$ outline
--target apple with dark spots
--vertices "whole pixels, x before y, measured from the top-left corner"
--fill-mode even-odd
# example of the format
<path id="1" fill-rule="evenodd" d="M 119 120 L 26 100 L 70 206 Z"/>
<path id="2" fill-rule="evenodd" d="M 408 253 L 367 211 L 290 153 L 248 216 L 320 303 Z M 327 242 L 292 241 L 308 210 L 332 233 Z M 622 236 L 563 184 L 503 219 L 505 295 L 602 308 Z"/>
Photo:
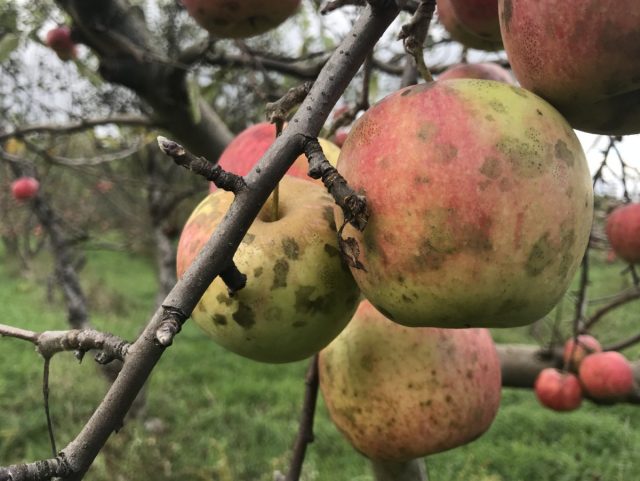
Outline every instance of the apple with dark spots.
<path id="1" fill-rule="evenodd" d="M 440 22 L 449 33 L 452 39 L 469 48 L 491 51 L 502 50 L 502 41 L 498 31 L 498 35 L 483 36 L 473 30 L 467 25 L 465 25 L 457 15 L 452 4 L 452 0 L 437 0 L 437 8 L 438 18 Z"/>
<path id="2" fill-rule="evenodd" d="M 631 264 L 640 264 L 640 203 L 631 203 L 616 208 L 609 214 L 606 224 L 606 234 L 613 250 L 618 257 Z"/>
<path id="3" fill-rule="evenodd" d="M 321 186 L 286 175 L 280 184 L 279 205 L 280 216 L 276 221 L 271 218 L 271 206 L 268 202 L 249 229 L 233 259 L 241 272 L 247 275 L 247 286 L 230 297 L 224 283 L 219 277 L 213 281 L 191 315 L 195 322 L 220 345 L 238 354 L 258 361 L 280 363 L 301 360 L 315 353 L 328 344 L 344 327 L 352 316 L 359 299 L 359 291 L 348 269 L 342 261 L 339 251 L 333 213 L 333 200 Z M 191 215 L 184 228 L 178 245 L 177 262 L 178 277 L 182 276 L 225 215 L 234 197 L 231 193 L 219 190 L 204 199 Z"/>
<path id="4" fill-rule="evenodd" d="M 28 176 L 24 176 L 18 178 L 11 183 L 11 192 L 13 197 L 17 200 L 23 201 L 31 199 L 35 197 L 39 189 L 39 182 L 35 178 Z"/>
<path id="5" fill-rule="evenodd" d="M 567 340 L 564 346 L 563 355 L 563 362 L 574 370 L 577 371 L 584 358 L 590 354 L 603 351 L 601 345 L 597 339 L 589 335 L 578 335 L 576 343 L 573 337 Z"/>
<path id="6" fill-rule="evenodd" d="M 222 153 L 218 161 L 219 165 L 225 170 L 244 176 L 253 168 L 275 140 L 276 136 L 276 127 L 270 123 L 264 122 L 249 127 L 235 137 Z M 294 161 L 287 174 L 323 185 L 321 180 L 312 179 L 307 173 L 309 166 L 307 157 L 303 153 Z M 340 151 L 338 146 L 324 138 L 318 138 L 319 142 L 327 159 L 335 167 Z M 210 189 L 211 193 L 218 188 L 212 183 Z"/>
<path id="7" fill-rule="evenodd" d="M 582 389 L 578 377 L 571 373 L 563 372 L 554 368 L 546 368 L 541 371 L 536 379 L 534 386 L 535 393 L 537 398 L 543 406 L 558 411 L 571 411 L 579 408 L 582 402 Z"/>
<path id="8" fill-rule="evenodd" d="M 469 443 L 484 433 L 490 426 L 499 408 L 501 391 L 501 369 L 495 346 L 487 329 L 456 330 L 433 328 L 408 328 L 389 321 L 367 301 L 362 301 L 348 327 L 319 355 L 320 387 L 332 420 L 353 446 L 367 457 L 377 460 L 402 462 L 454 448 Z"/>
<path id="9" fill-rule="evenodd" d="M 454 65 L 440 74 L 437 79 L 438 81 L 450 79 L 456 79 L 460 78 L 492 80 L 499 81 L 513 85 L 514 83 L 512 76 L 508 71 L 499 65 L 491 62 L 484 63 L 462 64 Z"/>
<path id="10" fill-rule="evenodd" d="M 595 399 L 615 401 L 625 397 L 633 391 L 634 387 L 634 381 L 633 370 L 631 365 L 624 355 L 618 352 L 612 351 L 606 351 L 589 355 L 585 357 L 580 366 L 579 373 L 579 378 L 586 392 Z"/>
<path id="11" fill-rule="evenodd" d="M 626 135 L 640 132 L 640 27 L 640 3 L 636 0 L 499 0 L 500 20 L 505 49 L 515 76 L 521 85 L 548 100 L 564 115 L 573 127 L 588 132 L 612 135 Z"/>
<path id="12" fill-rule="evenodd" d="M 66 61 L 75 59 L 77 56 L 77 49 L 75 43 L 71 37 L 71 32 L 69 26 L 61 26 L 49 30 L 46 35 L 45 42 L 57 55 L 61 60 Z"/>
<path id="13" fill-rule="evenodd" d="M 293 15 L 300 5 L 300 0 L 181 0 L 184 6 L 197 23 L 215 37 L 226 38 L 246 38 L 264 33 L 277 27 L 289 17 Z"/>
<path id="14" fill-rule="evenodd" d="M 407 326 L 458 327 L 511 327 L 531 323 L 543 317 L 556 305 L 567 289 L 586 249 L 592 221 L 593 191 L 585 156 L 575 133 L 556 110 L 539 97 L 520 88 L 495 81 L 455 79 L 408 87 L 381 100 L 356 121 L 341 151 L 337 167 L 352 187 L 365 195 L 372 215 L 363 234 L 348 225 L 343 235 L 355 238 L 360 250 L 359 259 L 365 269 L 351 269 L 366 298 L 390 319 Z M 337 208 L 337 225 L 342 225 L 342 212 Z"/>

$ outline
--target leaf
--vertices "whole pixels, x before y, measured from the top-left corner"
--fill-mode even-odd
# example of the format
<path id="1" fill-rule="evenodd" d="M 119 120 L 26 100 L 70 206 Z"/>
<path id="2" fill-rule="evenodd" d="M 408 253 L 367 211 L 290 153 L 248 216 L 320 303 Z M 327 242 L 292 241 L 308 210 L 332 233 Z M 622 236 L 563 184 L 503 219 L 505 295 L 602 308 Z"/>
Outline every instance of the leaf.
<path id="1" fill-rule="evenodd" d="M 10 56 L 13 51 L 15 51 L 18 46 L 21 38 L 17 35 L 12 33 L 8 33 L 0 39 L 0 62 L 6 61 Z"/>
<path id="2" fill-rule="evenodd" d="M 187 89 L 192 119 L 195 124 L 199 124 L 201 119 L 201 113 L 199 104 L 201 96 L 200 91 L 199 85 L 196 78 L 193 73 L 187 76 Z"/>

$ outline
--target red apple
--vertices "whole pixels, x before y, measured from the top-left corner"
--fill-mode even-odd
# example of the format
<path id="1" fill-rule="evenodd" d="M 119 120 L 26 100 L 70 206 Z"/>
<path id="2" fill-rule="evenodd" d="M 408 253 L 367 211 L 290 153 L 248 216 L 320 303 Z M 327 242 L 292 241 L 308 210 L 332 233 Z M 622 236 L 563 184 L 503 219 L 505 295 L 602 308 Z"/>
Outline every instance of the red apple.
<path id="1" fill-rule="evenodd" d="M 573 337 L 567 340 L 564 346 L 563 354 L 563 358 L 565 365 L 569 365 L 573 369 L 577 371 L 584 358 L 588 355 L 597 352 L 601 352 L 602 350 L 601 344 L 593 336 L 587 335 L 578 335 L 576 344 Z"/>
<path id="2" fill-rule="evenodd" d="M 320 353 L 319 362 L 321 390 L 331 418 L 338 428 L 358 451 L 373 459 L 400 462 L 447 450 L 473 441 L 489 428 L 499 408 L 501 389 L 501 370 L 496 350 L 488 330 L 482 329 L 455 330 L 432 328 L 408 328 L 389 321 L 367 301 L 363 301 L 348 326 L 333 342 Z"/>
<path id="3" fill-rule="evenodd" d="M 352 187 L 366 196 L 372 217 L 363 234 L 348 225 L 344 234 L 355 239 L 359 246 L 359 259 L 366 270 L 351 269 L 363 293 L 384 315 L 404 325 L 447 327 L 510 327 L 534 322 L 549 312 L 560 300 L 569 285 L 585 251 L 591 227 L 593 195 L 591 179 L 585 157 L 575 133 L 557 111 L 540 98 L 520 88 L 494 81 L 455 79 L 409 87 L 392 94 L 369 109 L 352 127 L 341 153 L 337 167 Z M 339 226 L 342 222 L 341 212 L 337 212 Z"/>
<path id="4" fill-rule="evenodd" d="M 438 18 L 443 26 L 449 33 L 452 39 L 462 44 L 467 47 L 482 50 L 494 51 L 502 49 L 502 41 L 499 35 L 485 37 L 472 30 L 458 18 L 452 4 L 452 0 L 437 0 L 437 6 Z"/>
<path id="5" fill-rule="evenodd" d="M 299 6 L 301 0 L 182 0 L 183 5 L 200 26 L 208 30 L 211 35 L 224 38 L 243 38 L 261 34 L 278 26 L 294 13 Z"/>
<path id="6" fill-rule="evenodd" d="M 581 405 L 582 399 L 582 391 L 579 380 L 574 374 L 563 372 L 553 368 L 546 368 L 541 371 L 536 379 L 534 387 L 536 396 L 542 405 L 557 411 L 571 411 L 576 409 Z"/>
<path id="7" fill-rule="evenodd" d="M 57 55 L 61 60 L 65 61 L 75 59 L 77 56 L 77 51 L 76 46 L 71 37 L 71 32 L 68 26 L 62 26 L 49 30 L 46 35 L 46 43 Z"/>
<path id="8" fill-rule="evenodd" d="M 545 98 L 557 108 L 575 128 L 593 133 L 622 135 L 640 133 L 640 57 L 639 46 L 640 4 L 637 0 L 602 0 L 596 1 L 574 0 L 500 0 L 500 21 L 505 48 L 515 76 L 522 86 Z"/>
<path id="9" fill-rule="evenodd" d="M 342 147 L 349 133 L 349 129 L 341 128 L 336 131 L 336 132 L 334 136 L 334 142 L 338 147 Z"/>
<path id="10" fill-rule="evenodd" d="M 264 122 L 249 127 L 235 137 L 222 153 L 218 164 L 225 170 L 244 176 L 250 171 L 275 140 L 276 130 L 274 125 Z M 300 155 L 290 168 L 287 174 L 323 185 L 320 180 L 315 180 L 307 175 L 309 164 L 305 155 Z M 330 163 L 335 166 L 340 152 L 339 147 L 327 140 L 320 138 L 319 142 Z M 216 191 L 215 185 L 211 184 L 210 192 Z"/>
<path id="11" fill-rule="evenodd" d="M 106 193 L 110 192 L 113 188 L 114 184 L 112 181 L 105 179 L 101 179 L 103 180 L 98 181 L 95 186 L 97 190 L 101 193 Z"/>
<path id="12" fill-rule="evenodd" d="M 247 286 L 230 297 L 223 281 L 219 277 L 210 285 L 192 314 L 194 321 L 218 344 L 240 355 L 263 362 L 282 363 L 304 359 L 327 345 L 346 325 L 357 306 L 359 292 L 348 269 L 343 263 L 339 251 L 333 215 L 333 200 L 323 187 L 291 176 L 285 176 L 280 185 L 279 206 L 280 218 L 273 220 L 272 205 L 268 202 L 251 226 L 234 256 L 234 261 L 241 272 L 247 275 Z M 177 270 L 179 278 L 184 273 L 225 215 L 234 198 L 234 194 L 218 189 L 202 201 L 189 218 L 180 238 L 177 255 Z"/>
<path id="13" fill-rule="evenodd" d="M 439 75 L 437 79 L 438 81 L 458 78 L 479 79 L 500 81 L 509 84 L 515 84 L 509 72 L 498 64 L 487 62 L 488 63 L 464 64 L 460 64 L 452 66 Z"/>
<path id="14" fill-rule="evenodd" d="M 615 254 L 630 264 L 636 264 L 640 263 L 640 203 L 633 203 L 617 207 L 614 211 L 609 214 L 606 224 L 606 232 L 608 239 Z"/>
<path id="15" fill-rule="evenodd" d="M 11 184 L 11 189 L 12 195 L 15 199 L 20 200 L 27 200 L 31 199 L 36 196 L 39 189 L 39 182 L 33 177 L 24 176 L 14 180 Z"/>
<path id="16" fill-rule="evenodd" d="M 593 354 L 586 356 L 580 366 L 579 373 L 580 380 L 586 392 L 594 398 L 604 400 L 615 400 L 624 397 L 633 391 L 634 385 L 634 379 L 632 367 L 626 358 L 620 353 L 613 351 L 607 351 Z"/>
<path id="17" fill-rule="evenodd" d="M 497 42 L 501 42 L 501 37 L 498 10 L 498 0 L 449 0 L 455 15 L 463 26 L 471 32 L 479 37 Z"/>

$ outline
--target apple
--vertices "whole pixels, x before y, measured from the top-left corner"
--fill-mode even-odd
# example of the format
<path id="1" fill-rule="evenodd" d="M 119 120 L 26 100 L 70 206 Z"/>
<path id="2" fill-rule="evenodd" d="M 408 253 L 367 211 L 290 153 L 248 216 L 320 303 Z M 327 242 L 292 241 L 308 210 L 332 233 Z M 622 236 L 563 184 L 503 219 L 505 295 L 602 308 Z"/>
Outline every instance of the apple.
<path id="1" fill-rule="evenodd" d="M 264 122 L 249 127 L 233 139 L 220 156 L 218 163 L 223 169 L 243 176 L 247 174 L 264 154 L 275 140 L 276 136 L 276 127 L 272 124 Z M 323 185 L 321 180 L 312 179 L 307 173 L 309 167 L 307 157 L 303 154 L 298 157 L 290 168 L 287 174 Z M 324 153 L 331 164 L 335 166 L 340 152 L 340 147 L 321 137 L 319 141 Z M 218 188 L 212 183 L 210 189 L 211 193 Z"/>
<path id="2" fill-rule="evenodd" d="M 598 1 L 572 0 L 500 0 L 500 20 L 505 49 L 515 75 L 521 85 L 548 100 L 564 115 L 573 127 L 588 132 L 612 135 L 640 133 L 640 62 L 638 28 L 640 24 L 640 3 L 636 0 L 604 0 Z"/>
<path id="3" fill-rule="evenodd" d="M 320 388 L 332 421 L 358 451 L 372 459 L 402 462 L 453 448 L 473 441 L 489 428 L 499 408 L 501 391 L 501 369 L 495 346 L 487 329 L 456 330 L 433 328 L 408 328 L 389 321 L 367 301 L 362 301 L 348 327 L 319 355 Z"/>
<path id="4" fill-rule="evenodd" d="M 469 48 L 492 51 L 502 50 L 502 41 L 499 35 L 495 36 L 484 37 L 476 32 L 470 30 L 469 26 L 463 24 L 456 14 L 452 4 L 452 0 L 437 0 L 437 5 L 438 19 L 443 26 L 449 33 L 452 39 L 460 43 Z"/>
<path id="5" fill-rule="evenodd" d="M 562 372 L 554 368 L 546 368 L 541 371 L 536 379 L 534 386 L 535 393 L 537 398 L 540 402 L 544 406 L 557 411 L 571 411 L 576 409 L 581 405 L 582 399 L 582 390 L 578 378 L 573 374 L 566 372 Z"/>
<path id="6" fill-rule="evenodd" d="M 271 220 L 271 205 L 267 203 L 246 234 L 234 257 L 234 261 L 241 272 L 247 275 L 247 286 L 230 297 L 224 282 L 219 277 L 211 284 L 191 315 L 196 323 L 220 345 L 240 355 L 263 362 L 280 363 L 295 361 L 308 357 L 327 345 L 346 325 L 357 306 L 359 291 L 340 255 L 333 215 L 333 200 L 323 187 L 286 175 L 280 184 L 279 207 L 280 219 Z M 234 197 L 232 193 L 218 190 L 204 199 L 191 215 L 184 228 L 179 241 L 177 256 L 177 276 L 182 276 L 225 215 Z"/>
<path id="7" fill-rule="evenodd" d="M 565 364 L 577 371 L 584 358 L 588 355 L 593 353 L 602 351 L 601 345 L 597 339 L 589 335 L 579 335 L 577 338 L 577 346 L 573 337 L 567 340 L 564 346 L 563 355 L 563 360 Z"/>
<path id="8" fill-rule="evenodd" d="M 455 15 L 462 25 L 471 32 L 481 38 L 496 42 L 501 42 L 501 36 L 498 9 L 498 0 L 449 0 L 452 9 Z"/>
<path id="9" fill-rule="evenodd" d="M 338 169 L 351 186 L 366 197 L 372 217 L 363 233 L 348 225 L 343 234 L 356 240 L 363 269 L 351 269 L 365 297 L 389 319 L 410 326 L 459 327 L 511 327 L 531 323 L 545 316 L 561 299 L 581 261 L 589 239 L 593 210 L 593 189 L 584 153 L 574 132 L 557 111 L 540 98 L 523 89 L 495 81 L 454 79 L 407 87 L 381 100 L 356 121 L 340 153 Z M 336 209 L 337 225 L 342 225 L 342 212 Z"/>
<path id="10" fill-rule="evenodd" d="M 499 65 L 491 62 L 486 63 L 464 64 L 458 64 L 449 68 L 440 74 L 437 79 L 438 81 L 457 78 L 480 79 L 500 81 L 509 84 L 514 84 L 511 74 L 505 69 Z"/>
<path id="11" fill-rule="evenodd" d="M 632 203 L 615 208 L 609 215 L 606 224 L 606 234 L 613 250 L 620 258 L 631 264 L 636 264 L 640 263 L 640 203 Z"/>
<path id="12" fill-rule="evenodd" d="M 336 146 L 341 147 L 344 143 L 349 133 L 349 129 L 341 128 L 336 131 L 336 132 L 334 136 L 334 142 Z"/>
<path id="13" fill-rule="evenodd" d="M 20 201 L 27 200 L 31 199 L 35 197 L 39 189 L 39 182 L 35 178 L 27 176 L 23 176 L 18 178 L 11 183 L 11 191 L 12 195 L 15 199 Z"/>
<path id="14" fill-rule="evenodd" d="M 278 26 L 294 13 L 300 5 L 300 0 L 181 0 L 189 13 L 201 27 L 205 28 L 211 35 L 223 38 L 243 38 L 258 35 L 268 31 Z"/>
<path id="15" fill-rule="evenodd" d="M 75 44 L 71 37 L 71 32 L 69 26 L 61 26 L 49 30 L 46 35 L 45 42 L 57 55 L 61 60 L 66 61 L 75 59 L 77 56 L 77 49 Z"/>
<path id="16" fill-rule="evenodd" d="M 633 391 L 634 387 L 634 379 L 632 367 L 626 358 L 620 353 L 613 351 L 607 351 L 593 354 L 586 356 L 580 366 L 579 371 L 579 378 L 586 392 L 595 399 L 606 400 L 615 400 L 624 397 Z"/>

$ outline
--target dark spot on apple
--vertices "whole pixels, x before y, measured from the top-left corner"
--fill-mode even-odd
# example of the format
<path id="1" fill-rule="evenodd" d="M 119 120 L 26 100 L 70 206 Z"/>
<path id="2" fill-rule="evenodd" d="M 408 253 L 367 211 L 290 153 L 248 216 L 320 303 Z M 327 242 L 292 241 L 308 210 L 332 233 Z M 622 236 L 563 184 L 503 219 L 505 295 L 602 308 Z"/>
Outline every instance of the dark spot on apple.
<path id="1" fill-rule="evenodd" d="M 215 325 L 222 326 L 227 325 L 227 321 L 226 316 L 225 316 L 221 314 L 216 314 L 211 317 L 211 318 Z"/>
<path id="2" fill-rule="evenodd" d="M 495 111 L 499 113 L 506 113 L 506 107 L 500 102 L 496 100 L 489 102 L 489 106 Z"/>
<path id="3" fill-rule="evenodd" d="M 525 270 L 529 276 L 535 277 L 541 274 L 549 265 L 553 263 L 555 256 L 555 250 L 549 240 L 549 233 L 546 232 L 537 240 L 531 249 L 525 266 Z"/>
<path id="4" fill-rule="evenodd" d="M 432 402 L 432 400 L 430 399 L 422 401 L 420 403 L 421 408 L 422 407 L 427 407 L 431 406 Z"/>
<path id="5" fill-rule="evenodd" d="M 432 123 L 428 122 L 422 122 L 418 130 L 417 136 L 421 141 L 426 142 L 430 140 L 436 130 L 436 126 Z"/>
<path id="6" fill-rule="evenodd" d="M 300 252 L 300 248 L 296 240 L 291 237 L 287 237 L 282 240 L 282 245 L 284 253 L 286 257 L 292 260 L 298 260 Z"/>
<path id="7" fill-rule="evenodd" d="M 502 171 L 499 159 L 492 157 L 487 157 L 483 163 L 480 169 L 480 173 L 487 177 L 491 179 L 496 179 L 500 176 Z"/>
<path id="8" fill-rule="evenodd" d="M 492 115 L 488 114 L 486 116 L 485 114 L 485 119 L 490 122 L 491 122 L 495 121 L 494 117 Z"/>
<path id="9" fill-rule="evenodd" d="M 414 182 L 417 184 L 428 184 L 430 181 L 429 177 L 422 175 L 418 176 L 415 176 L 414 178 Z"/>
<path id="10" fill-rule="evenodd" d="M 232 315 L 233 320 L 244 329 L 250 329 L 255 323 L 255 315 L 251 307 L 241 301 L 238 306 L 238 310 Z"/>
<path id="11" fill-rule="evenodd" d="M 310 313 L 327 310 L 331 308 L 332 301 L 330 296 L 320 296 L 312 300 L 311 297 L 316 290 L 316 286 L 308 286 L 302 285 L 295 291 L 295 308 L 298 313 Z"/>
<path id="12" fill-rule="evenodd" d="M 420 269 L 424 268 L 432 270 L 438 270 L 444 263 L 447 253 L 439 251 L 432 243 L 429 239 L 424 239 L 418 247 L 418 254 L 414 257 L 414 261 Z"/>
<path id="13" fill-rule="evenodd" d="M 375 362 L 374 357 L 372 353 L 366 353 L 361 356 L 360 360 L 360 364 L 361 368 L 368 372 L 373 372 L 375 367 Z"/>
<path id="14" fill-rule="evenodd" d="M 498 309 L 499 312 L 505 312 L 516 313 L 528 307 L 528 303 L 526 300 L 513 298 L 506 298 L 500 305 Z"/>
<path id="15" fill-rule="evenodd" d="M 307 322 L 303 321 L 296 321 L 292 323 L 292 327 L 296 328 L 300 328 L 306 326 L 307 324 Z"/>
<path id="16" fill-rule="evenodd" d="M 229 306 L 233 304 L 233 301 L 229 296 L 224 294 L 225 293 L 221 293 L 217 295 L 216 300 L 220 303 Z"/>
<path id="17" fill-rule="evenodd" d="M 334 246 L 330 244 L 325 243 L 324 247 L 324 251 L 332 258 L 337 256 L 340 254 L 339 249 Z"/>
<path id="18" fill-rule="evenodd" d="M 274 277 L 272 287 L 272 289 L 283 288 L 287 286 L 287 277 L 289 270 L 289 264 L 287 260 L 283 258 L 277 260 L 273 267 Z"/>
<path id="19" fill-rule="evenodd" d="M 412 301 L 412 299 L 407 296 L 403 293 L 401 296 L 402 300 L 407 303 L 411 303 Z"/>
<path id="20" fill-rule="evenodd" d="M 402 97 L 403 95 L 403 97 L 411 94 L 411 90 L 413 89 L 410 88 L 408 88 L 404 90 L 401 94 Z"/>
<path id="21" fill-rule="evenodd" d="M 261 276 L 263 272 L 263 267 L 258 267 L 254 269 L 254 277 L 257 278 Z"/>
<path id="22" fill-rule="evenodd" d="M 435 147 L 437 154 L 436 158 L 438 162 L 445 163 L 451 162 L 452 160 L 456 158 L 458 153 L 458 149 L 453 145 L 448 143 L 446 144 L 437 144 Z"/>
<path id="23" fill-rule="evenodd" d="M 566 143 L 563 140 L 559 139 L 556 143 L 554 147 L 555 153 L 556 158 L 560 159 L 570 167 L 574 165 L 575 161 L 574 155 L 572 151 L 568 148 Z"/>
<path id="24" fill-rule="evenodd" d="M 529 132 L 527 136 L 530 137 L 526 141 L 516 137 L 505 136 L 495 147 L 504 154 L 511 165 L 514 172 L 517 176 L 528 178 L 537 177 L 543 174 L 549 167 L 547 152 L 547 146 L 536 137 L 533 132 Z"/>
<path id="25" fill-rule="evenodd" d="M 449 404 L 450 403 L 452 403 L 453 399 L 450 395 L 447 394 L 445 397 L 445 401 Z"/>
<path id="26" fill-rule="evenodd" d="M 250 245 L 255 239 L 255 235 L 250 233 L 246 233 L 242 241 L 243 244 Z"/>
<path id="27" fill-rule="evenodd" d="M 323 218 L 325 219 L 332 230 L 337 230 L 336 224 L 335 221 L 334 210 L 332 206 L 326 206 L 323 210 Z"/>
<path id="28" fill-rule="evenodd" d="M 200 312 L 206 312 L 206 309 L 203 302 L 199 302 L 197 305 L 197 310 Z"/>
<path id="29" fill-rule="evenodd" d="M 536 109 L 536 111 L 539 116 L 543 116 L 542 110 L 541 112 L 539 109 Z"/>
<path id="30" fill-rule="evenodd" d="M 473 371 L 469 369 L 466 371 L 466 375 L 467 379 L 473 379 Z"/>

